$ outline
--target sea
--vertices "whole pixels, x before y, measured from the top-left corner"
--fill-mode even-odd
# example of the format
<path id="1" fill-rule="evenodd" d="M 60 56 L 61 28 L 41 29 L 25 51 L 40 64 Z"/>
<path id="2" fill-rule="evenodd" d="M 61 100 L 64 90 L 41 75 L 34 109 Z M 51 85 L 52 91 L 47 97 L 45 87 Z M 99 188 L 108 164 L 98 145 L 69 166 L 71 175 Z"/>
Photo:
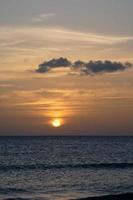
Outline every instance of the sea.
<path id="1" fill-rule="evenodd" d="M 0 137 L 0 200 L 13 200 L 17 199 L 32 200 L 66 200 L 100 196 L 104 195 L 129 193 L 133 193 L 133 137 L 108 137 L 66 136 L 36 137 Z"/>

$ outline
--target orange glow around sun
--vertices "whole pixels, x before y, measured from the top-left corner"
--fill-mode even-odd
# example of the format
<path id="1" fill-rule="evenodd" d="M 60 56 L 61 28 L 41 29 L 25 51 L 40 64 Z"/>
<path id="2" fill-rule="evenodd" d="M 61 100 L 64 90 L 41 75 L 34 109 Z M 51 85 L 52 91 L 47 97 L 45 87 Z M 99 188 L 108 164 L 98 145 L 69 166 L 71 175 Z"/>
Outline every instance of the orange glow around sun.
<path id="1" fill-rule="evenodd" d="M 61 125 L 62 127 L 62 120 L 58 118 L 54 119 L 52 121 L 52 126 L 56 128 L 60 127 Z"/>

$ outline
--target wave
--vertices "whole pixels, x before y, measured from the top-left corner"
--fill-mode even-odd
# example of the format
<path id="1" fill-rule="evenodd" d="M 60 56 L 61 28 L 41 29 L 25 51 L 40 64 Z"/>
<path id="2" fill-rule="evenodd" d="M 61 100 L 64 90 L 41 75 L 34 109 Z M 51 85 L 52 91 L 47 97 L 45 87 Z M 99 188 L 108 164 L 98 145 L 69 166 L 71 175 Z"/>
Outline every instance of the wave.
<path id="1" fill-rule="evenodd" d="M 34 200 L 30 198 L 16 198 L 12 197 L 14 198 L 7 198 L 3 200 Z"/>
<path id="2" fill-rule="evenodd" d="M 25 193 L 28 191 L 24 189 L 14 188 L 1 188 L 0 186 L 0 194 L 6 194 L 19 192 L 20 193 Z"/>
<path id="3" fill-rule="evenodd" d="M 84 198 L 74 199 L 77 200 L 133 200 L 133 193 L 125 193 L 121 194 L 109 195 L 104 196 L 100 196 L 92 197 Z M 22 197 L 18 198 L 19 197 L 15 198 L 6 198 L 3 200 L 46 200 L 45 196 L 44 198 L 42 197 L 43 198 L 38 197 L 40 198 L 35 197 L 29 198 L 20 198 Z"/>
<path id="4" fill-rule="evenodd" d="M 109 195 L 103 196 L 91 197 L 85 198 L 75 199 L 78 200 L 133 200 L 133 193 L 125 193 L 123 194 Z"/>
<path id="5" fill-rule="evenodd" d="M 95 163 L 93 164 L 65 164 L 53 165 L 39 164 L 23 165 L 0 165 L 0 171 L 18 170 L 41 170 L 58 169 L 124 169 L 133 168 L 133 163 Z"/>
<path id="6" fill-rule="evenodd" d="M 9 198 L 5 198 L 4 200 L 50 200 L 48 198 L 42 197 L 13 197 Z"/>

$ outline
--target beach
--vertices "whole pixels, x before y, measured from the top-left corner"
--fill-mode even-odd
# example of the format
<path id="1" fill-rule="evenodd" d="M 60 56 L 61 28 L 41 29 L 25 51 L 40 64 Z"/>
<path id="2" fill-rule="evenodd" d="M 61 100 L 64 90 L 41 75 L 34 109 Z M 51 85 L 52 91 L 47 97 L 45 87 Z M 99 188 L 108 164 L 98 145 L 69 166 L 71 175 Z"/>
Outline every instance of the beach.
<path id="1" fill-rule="evenodd" d="M 76 200 L 133 200 L 133 193 L 126 193 L 128 194 L 123 194 L 113 195 L 109 195 L 97 197 L 81 198 Z"/>

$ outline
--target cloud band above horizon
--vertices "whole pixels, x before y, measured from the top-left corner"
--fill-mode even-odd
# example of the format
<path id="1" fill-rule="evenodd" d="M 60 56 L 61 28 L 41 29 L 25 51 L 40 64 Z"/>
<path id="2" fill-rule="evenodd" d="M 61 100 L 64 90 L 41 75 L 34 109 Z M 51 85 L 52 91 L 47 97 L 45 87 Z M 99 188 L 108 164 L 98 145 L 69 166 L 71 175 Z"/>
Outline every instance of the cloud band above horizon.
<path id="1" fill-rule="evenodd" d="M 123 71 L 133 66 L 131 63 L 126 62 L 126 63 L 117 62 L 107 61 L 109 60 L 104 61 L 98 60 L 100 61 L 93 61 L 85 62 L 80 60 L 76 61 L 73 63 L 66 58 L 64 58 L 60 57 L 62 58 L 53 59 L 46 61 L 39 65 L 37 70 L 35 71 L 39 73 L 44 73 L 48 72 L 53 69 L 58 68 L 64 67 L 66 68 L 70 68 L 71 73 L 76 73 L 88 75 L 94 75 L 104 73 L 108 73 L 120 71 Z"/>

